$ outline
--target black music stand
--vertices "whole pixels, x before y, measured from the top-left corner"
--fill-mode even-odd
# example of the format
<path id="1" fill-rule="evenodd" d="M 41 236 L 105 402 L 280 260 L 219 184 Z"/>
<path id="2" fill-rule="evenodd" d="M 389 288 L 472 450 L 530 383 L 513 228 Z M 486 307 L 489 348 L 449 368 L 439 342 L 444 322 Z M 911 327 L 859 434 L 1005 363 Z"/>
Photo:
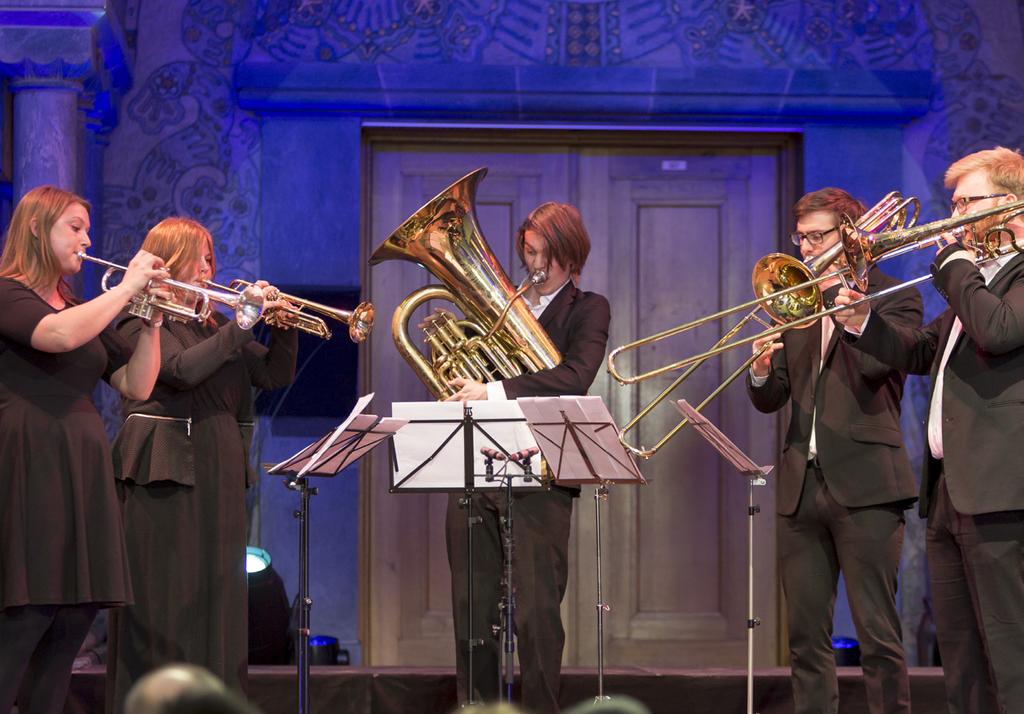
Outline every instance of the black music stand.
<path id="1" fill-rule="evenodd" d="M 404 419 L 386 418 L 360 413 L 373 397 L 372 392 L 358 401 L 346 420 L 315 442 L 307 446 L 291 457 L 268 469 L 269 474 L 286 476 L 284 486 L 300 495 L 300 508 L 292 514 L 299 522 L 299 611 L 297 631 L 298 714 L 307 714 L 308 710 L 310 617 L 312 602 L 309 592 L 309 517 L 310 497 L 318 494 L 318 488 L 309 486 L 308 480 L 310 476 L 332 477 L 389 438 L 405 424 Z"/>
<path id="2" fill-rule="evenodd" d="M 473 672 L 474 649 L 484 644 L 473 632 L 474 593 L 473 542 L 474 527 L 483 520 L 472 513 L 472 498 L 477 491 L 501 489 L 506 493 L 506 513 L 502 520 L 505 593 L 500 604 L 503 623 L 501 629 L 504 666 L 499 668 L 499 691 L 504 691 L 506 700 L 511 703 L 514 678 L 514 642 L 512 638 L 515 603 L 512 585 L 512 491 L 524 489 L 539 490 L 540 457 L 536 455 L 536 446 L 520 407 L 513 401 L 474 401 L 463 404 L 458 402 L 401 402 L 393 404 L 393 413 L 408 421 L 409 427 L 391 446 L 392 492 L 461 492 L 460 506 L 466 510 L 468 631 L 465 646 L 467 653 L 467 706 L 476 705 Z M 507 460 L 498 474 L 494 474 L 494 458 L 481 452 L 494 451 Z"/>
<path id="3" fill-rule="evenodd" d="M 600 397 L 561 396 L 557 397 L 524 397 L 517 400 L 520 405 L 556 483 L 564 486 L 597 485 L 594 493 L 596 541 L 598 679 L 597 701 L 608 699 L 604 694 L 603 685 L 604 664 L 603 633 L 604 615 L 611 607 L 603 601 L 601 531 L 601 501 L 607 501 L 610 483 L 641 485 L 647 484 L 632 458 L 618 439 L 619 431 Z"/>
<path id="4" fill-rule="evenodd" d="M 748 479 L 748 547 L 747 558 L 748 562 L 747 677 L 747 714 L 753 714 L 753 640 L 754 628 L 762 623 L 754 614 L 754 588 L 753 543 L 754 517 L 760 511 L 760 507 L 754 503 L 754 487 L 767 485 L 766 477 L 772 470 L 774 466 L 759 466 L 754 462 L 711 422 L 684 399 L 673 402 L 694 428 L 730 463 Z"/>

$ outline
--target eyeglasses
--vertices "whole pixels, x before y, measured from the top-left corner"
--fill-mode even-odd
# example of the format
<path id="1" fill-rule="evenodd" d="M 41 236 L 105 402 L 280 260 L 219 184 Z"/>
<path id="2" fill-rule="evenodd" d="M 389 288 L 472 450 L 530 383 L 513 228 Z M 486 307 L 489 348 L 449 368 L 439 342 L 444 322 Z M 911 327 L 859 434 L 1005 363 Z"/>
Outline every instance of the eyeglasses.
<path id="1" fill-rule="evenodd" d="M 967 207 L 972 203 L 980 200 L 992 198 L 1000 198 L 1009 195 L 1005 193 L 992 194 L 980 196 L 966 196 L 953 199 L 950 204 L 951 213 L 964 213 Z"/>
<path id="2" fill-rule="evenodd" d="M 830 233 L 837 230 L 839 226 L 835 226 L 825 231 L 812 231 L 804 233 L 798 232 L 793 232 L 790 236 L 791 240 L 794 245 L 799 247 L 802 241 L 806 239 L 810 245 L 815 246 L 821 244 L 826 236 Z"/>

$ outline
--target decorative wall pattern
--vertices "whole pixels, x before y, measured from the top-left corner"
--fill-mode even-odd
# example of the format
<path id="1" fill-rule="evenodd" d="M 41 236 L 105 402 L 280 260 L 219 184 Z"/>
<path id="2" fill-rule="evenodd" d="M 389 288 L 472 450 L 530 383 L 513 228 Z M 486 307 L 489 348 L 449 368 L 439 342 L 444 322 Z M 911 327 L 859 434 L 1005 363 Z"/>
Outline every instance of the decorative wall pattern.
<path id="1" fill-rule="evenodd" d="M 676 0 L 599 0 L 592 2 L 529 2 L 525 0 L 406 0 L 342 0 L 335 2 L 269 2 L 263 15 L 254 20 L 252 39 L 270 57 L 278 61 L 377 62 L 463 62 L 540 63 L 574 67 L 626 65 L 647 66 L 723 66 L 920 68 L 926 66 L 931 54 L 927 29 L 914 2 L 841 2 L 797 0 L 770 3 L 765 0 L 703 0 L 687 3 Z"/>
<path id="2" fill-rule="evenodd" d="M 203 222 L 216 238 L 218 269 L 232 276 L 253 277 L 258 267 L 259 136 L 257 122 L 236 107 L 231 84 L 231 63 L 239 58 L 232 55 L 233 43 L 217 34 L 236 26 L 233 22 L 207 23 L 188 6 L 181 15 L 182 45 L 195 59 L 161 63 L 145 77 L 139 79 L 123 106 L 123 119 L 111 142 L 108 163 L 131 169 L 132 183 L 105 183 L 103 203 L 106 251 L 117 259 L 128 257 L 138 248 L 148 229 L 168 215 L 187 215 Z M 142 154 L 132 149 L 152 136 L 157 140 Z M 148 48 L 144 26 L 140 32 L 140 55 Z"/>
<path id="3" fill-rule="evenodd" d="M 1024 130 L 1013 119 L 1024 106 L 1024 89 L 1008 60 L 1022 59 L 985 45 L 981 13 L 964 0 L 890 1 L 848 0 L 695 0 L 615 0 L 587 2 L 500 0 L 271 0 L 242 4 L 231 0 L 189 0 L 178 5 L 179 43 L 155 40 L 158 29 L 145 26 L 149 3 L 140 2 L 139 58 L 190 54 L 190 59 L 163 63 L 137 80 L 113 144 L 126 132 L 159 135 L 162 140 L 143 155 L 117 150 L 114 161 L 134 163 L 137 169 L 130 185 L 108 184 L 104 210 L 116 251 L 127 252 L 156 217 L 182 211 L 215 222 L 224 266 L 246 272 L 255 268 L 255 201 L 258 172 L 258 130 L 252 119 L 235 109 L 230 82 L 232 65 L 246 58 L 276 62 L 489 64 L 544 65 L 585 68 L 598 66 L 780 68 L 935 69 L 936 92 L 926 140 L 917 155 L 935 197 L 928 207 L 934 215 L 942 213 L 941 173 L 952 158 L 983 146 L 1024 144 Z"/>

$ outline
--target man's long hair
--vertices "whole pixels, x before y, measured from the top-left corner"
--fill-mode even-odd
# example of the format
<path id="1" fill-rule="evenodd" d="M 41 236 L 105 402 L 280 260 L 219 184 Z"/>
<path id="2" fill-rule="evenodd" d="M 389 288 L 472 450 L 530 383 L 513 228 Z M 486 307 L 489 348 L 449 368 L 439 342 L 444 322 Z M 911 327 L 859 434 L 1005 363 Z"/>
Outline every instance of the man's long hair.
<path id="1" fill-rule="evenodd" d="M 590 251 L 590 241 L 579 210 L 570 204 L 547 202 L 534 209 L 523 222 L 517 233 L 515 245 L 518 256 L 525 266 L 525 231 L 531 230 L 537 233 L 545 241 L 547 260 L 554 260 L 569 272 L 573 279 L 577 280 L 584 266 Z"/>

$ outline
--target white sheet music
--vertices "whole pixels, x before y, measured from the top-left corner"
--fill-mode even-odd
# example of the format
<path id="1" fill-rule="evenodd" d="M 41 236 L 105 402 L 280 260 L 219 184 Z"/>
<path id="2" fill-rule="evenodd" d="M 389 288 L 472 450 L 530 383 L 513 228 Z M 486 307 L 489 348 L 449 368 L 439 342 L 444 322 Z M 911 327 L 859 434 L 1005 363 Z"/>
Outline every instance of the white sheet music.
<path id="1" fill-rule="evenodd" d="M 297 476 L 302 477 L 315 465 L 319 463 L 323 456 L 329 448 L 370 402 L 375 394 L 370 393 L 357 400 L 357 401 L 347 418 L 332 432 L 330 436 L 313 455 Z"/>
<path id="2" fill-rule="evenodd" d="M 392 407 L 393 415 L 410 423 L 395 436 L 396 470 L 392 472 L 392 490 L 462 490 L 465 486 L 465 458 L 462 426 L 464 408 L 461 402 L 395 402 Z M 473 401 L 467 403 L 478 423 L 473 436 L 473 465 L 476 489 L 501 488 L 501 481 L 488 481 L 482 476 L 485 472 L 485 457 L 478 451 L 485 446 L 510 453 L 537 446 L 516 401 Z M 514 479 L 513 488 L 539 488 L 541 483 L 536 479 L 530 482 Z M 495 462 L 496 475 L 503 467 L 515 475 L 522 475 L 521 467 Z M 532 474 L 540 474 L 540 456 L 531 458 Z"/>

